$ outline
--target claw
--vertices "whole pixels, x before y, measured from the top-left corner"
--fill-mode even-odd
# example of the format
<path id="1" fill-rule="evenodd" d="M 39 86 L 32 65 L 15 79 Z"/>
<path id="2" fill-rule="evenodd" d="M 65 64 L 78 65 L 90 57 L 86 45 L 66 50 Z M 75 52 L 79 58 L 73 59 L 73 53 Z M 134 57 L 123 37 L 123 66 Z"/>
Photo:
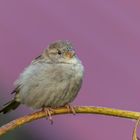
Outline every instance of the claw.
<path id="1" fill-rule="evenodd" d="M 68 110 L 68 111 L 73 113 L 73 115 L 76 115 L 76 112 L 74 106 L 72 106 L 68 104 L 67 103 L 66 107 Z"/>
<path id="2" fill-rule="evenodd" d="M 53 124 L 53 120 L 51 114 L 55 111 L 51 108 L 44 108 L 42 109 L 46 114 L 46 115 L 51 124 Z"/>

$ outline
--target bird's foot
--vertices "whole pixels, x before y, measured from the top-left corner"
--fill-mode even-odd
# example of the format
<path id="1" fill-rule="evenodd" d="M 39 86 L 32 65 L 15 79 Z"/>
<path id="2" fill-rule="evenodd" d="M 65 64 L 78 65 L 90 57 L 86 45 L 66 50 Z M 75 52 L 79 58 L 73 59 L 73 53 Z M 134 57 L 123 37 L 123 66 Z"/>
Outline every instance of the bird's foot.
<path id="1" fill-rule="evenodd" d="M 76 112 L 74 106 L 69 105 L 71 104 L 66 104 L 68 105 L 65 105 L 68 110 L 68 111 L 73 113 L 73 115 L 76 115 Z"/>
<path id="2" fill-rule="evenodd" d="M 51 115 L 54 111 L 54 109 L 52 108 L 46 108 L 44 106 L 42 110 L 46 113 L 47 119 L 51 122 L 49 123 L 53 124 L 53 120 Z"/>

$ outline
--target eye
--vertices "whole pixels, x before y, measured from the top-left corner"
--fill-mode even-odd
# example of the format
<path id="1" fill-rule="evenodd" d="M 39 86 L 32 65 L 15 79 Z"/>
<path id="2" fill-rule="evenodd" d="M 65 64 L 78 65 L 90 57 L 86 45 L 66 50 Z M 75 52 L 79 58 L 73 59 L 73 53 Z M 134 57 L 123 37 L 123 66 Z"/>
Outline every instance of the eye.
<path id="1" fill-rule="evenodd" d="M 58 49 L 58 54 L 61 55 L 63 53 L 59 50 Z"/>
<path id="2" fill-rule="evenodd" d="M 73 50 L 72 47 L 68 47 L 67 49 L 68 51 L 72 51 Z"/>

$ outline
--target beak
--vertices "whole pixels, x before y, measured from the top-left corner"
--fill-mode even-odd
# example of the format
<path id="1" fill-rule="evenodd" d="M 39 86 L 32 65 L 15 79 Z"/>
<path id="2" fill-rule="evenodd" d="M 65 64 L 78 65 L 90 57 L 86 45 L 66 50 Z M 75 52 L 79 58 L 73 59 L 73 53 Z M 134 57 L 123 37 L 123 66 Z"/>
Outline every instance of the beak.
<path id="1" fill-rule="evenodd" d="M 75 56 L 75 51 L 72 50 L 67 52 L 66 51 L 65 56 L 70 59 L 71 58 L 74 56 Z"/>

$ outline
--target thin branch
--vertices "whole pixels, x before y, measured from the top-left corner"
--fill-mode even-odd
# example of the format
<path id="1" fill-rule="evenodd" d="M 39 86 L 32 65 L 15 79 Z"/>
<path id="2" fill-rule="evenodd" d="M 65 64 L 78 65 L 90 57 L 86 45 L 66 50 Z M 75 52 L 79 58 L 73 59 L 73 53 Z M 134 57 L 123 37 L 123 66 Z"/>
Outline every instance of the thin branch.
<path id="1" fill-rule="evenodd" d="M 73 107 L 75 108 L 75 112 L 80 114 L 97 114 L 102 115 L 113 116 L 117 117 L 133 119 L 137 120 L 140 116 L 140 112 L 136 112 L 123 110 L 108 108 L 101 107 L 87 106 L 75 106 L 77 107 Z M 12 121 L 6 124 L 1 127 L 0 128 L 0 136 L 1 136 L 12 130 L 25 124 L 33 121 L 36 120 L 43 118 L 46 118 L 46 113 L 43 111 L 39 111 L 34 113 L 33 113 L 19 118 Z M 64 107 L 62 108 L 58 108 L 54 110 L 55 111 L 50 114 L 53 115 L 57 115 L 66 114 L 70 114 L 73 112 L 68 112 L 70 111 L 66 108 Z"/>
<path id="2" fill-rule="evenodd" d="M 139 140 L 139 137 L 137 137 L 137 132 L 136 132 L 140 122 L 140 118 L 138 118 L 135 125 L 133 132 L 132 137 L 133 140 Z"/>

